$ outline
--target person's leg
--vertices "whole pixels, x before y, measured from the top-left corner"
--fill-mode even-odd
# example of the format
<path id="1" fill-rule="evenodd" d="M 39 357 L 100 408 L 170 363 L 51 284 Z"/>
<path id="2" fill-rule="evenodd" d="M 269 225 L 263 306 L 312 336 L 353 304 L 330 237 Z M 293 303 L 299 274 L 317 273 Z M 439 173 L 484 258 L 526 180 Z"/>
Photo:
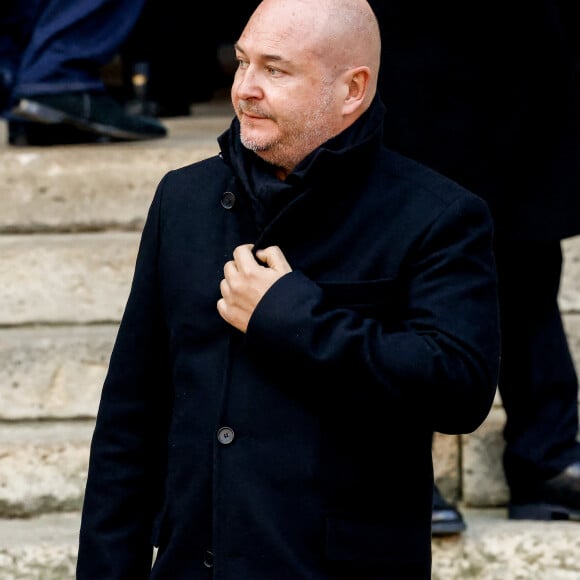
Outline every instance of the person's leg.
<path id="1" fill-rule="evenodd" d="M 139 20 L 121 50 L 126 93 L 136 98 L 126 104 L 130 110 L 145 110 L 160 117 L 189 115 L 191 103 L 211 100 L 220 79 L 220 70 L 218 60 L 218 51 L 222 22 L 226 17 L 215 3 L 185 3 L 181 0 L 148 0 Z M 140 81 L 146 80 L 146 87 L 134 84 L 136 78 Z M 230 10 L 226 6 L 225 13 Z"/>
<path id="2" fill-rule="evenodd" d="M 100 69 L 115 55 L 134 25 L 146 0 L 45 0 L 40 7 L 28 44 L 22 56 L 12 91 L 12 106 L 6 116 L 9 122 L 9 143 L 15 145 L 48 145 L 65 143 L 119 141 L 157 138 L 166 136 L 166 128 L 154 117 L 128 114 L 120 103 L 106 92 Z"/>
<path id="3" fill-rule="evenodd" d="M 459 534 L 466 529 L 466 525 L 462 515 L 456 507 L 445 499 L 441 493 L 437 485 L 435 483 L 433 491 L 432 519 L 431 528 L 432 536 L 445 536 Z"/>
<path id="4" fill-rule="evenodd" d="M 499 390 L 506 413 L 504 467 L 512 503 L 518 504 L 543 500 L 543 484 L 580 459 L 580 445 L 577 441 L 578 427 L 578 380 L 562 323 L 558 302 L 562 262 L 560 241 L 540 242 L 518 242 L 502 241 L 497 243 L 496 251 L 499 285 L 500 310 L 502 322 L 502 357 L 499 381 Z"/>
<path id="5" fill-rule="evenodd" d="M 456 506 L 449 502 L 440 491 L 435 482 L 433 488 L 432 513 L 431 530 L 432 536 L 446 536 L 459 534 L 466 529 L 466 525 L 462 515 Z M 432 447 L 433 445 L 433 434 L 432 435 Z"/>
<path id="6" fill-rule="evenodd" d="M 0 4 L 0 114 L 4 113 L 10 105 L 10 97 L 16 74 L 24 53 L 29 42 L 42 0 L 3 0 Z"/>
<path id="7" fill-rule="evenodd" d="M 131 31 L 143 7 L 145 0 L 68 0 L 46 0 L 37 19 L 28 44 L 22 56 L 16 77 L 13 92 L 15 98 L 75 91 L 96 91 L 104 90 L 99 68 L 112 58 Z"/>

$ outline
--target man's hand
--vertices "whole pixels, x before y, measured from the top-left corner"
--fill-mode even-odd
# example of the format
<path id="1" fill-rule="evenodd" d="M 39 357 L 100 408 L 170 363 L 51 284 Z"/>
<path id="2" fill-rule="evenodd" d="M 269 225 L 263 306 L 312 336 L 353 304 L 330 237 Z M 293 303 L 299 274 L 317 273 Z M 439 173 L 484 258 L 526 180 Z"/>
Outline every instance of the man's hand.
<path id="1" fill-rule="evenodd" d="M 264 264 L 257 262 L 252 253 L 253 244 L 246 244 L 237 247 L 233 253 L 233 260 L 227 262 L 224 266 L 224 278 L 220 284 L 220 290 L 222 297 L 217 303 L 218 312 L 224 320 L 239 330 L 245 333 L 251 316 L 258 303 L 270 287 L 280 278 L 292 270 L 280 248 L 276 246 L 272 246 L 256 251 L 257 258 Z"/>

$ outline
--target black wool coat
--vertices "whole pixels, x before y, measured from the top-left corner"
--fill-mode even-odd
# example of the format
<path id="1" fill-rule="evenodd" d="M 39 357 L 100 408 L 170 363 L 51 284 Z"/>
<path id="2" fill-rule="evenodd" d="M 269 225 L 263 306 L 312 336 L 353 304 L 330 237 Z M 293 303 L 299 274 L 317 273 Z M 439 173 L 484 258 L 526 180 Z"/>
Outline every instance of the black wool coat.
<path id="1" fill-rule="evenodd" d="M 133 283 L 106 376 L 93 439 L 80 535 L 78 579 L 144 579 L 303 580 L 429 578 L 431 562 L 432 432 L 463 433 L 476 429 L 485 418 L 493 401 L 498 369 L 498 332 L 495 273 L 491 247 L 491 219 L 484 201 L 434 172 L 385 149 L 381 143 L 383 107 L 377 99 L 369 111 L 351 127 L 316 150 L 283 182 L 274 179 L 268 166 L 240 145 L 237 119 L 219 140 L 222 154 L 168 173 L 158 186 L 143 233 Z M 216 310 L 224 264 L 238 244 L 279 245 L 294 270 L 277 281 L 260 301 L 244 335 L 223 321 Z M 159 548 L 151 571 L 152 545 Z"/>

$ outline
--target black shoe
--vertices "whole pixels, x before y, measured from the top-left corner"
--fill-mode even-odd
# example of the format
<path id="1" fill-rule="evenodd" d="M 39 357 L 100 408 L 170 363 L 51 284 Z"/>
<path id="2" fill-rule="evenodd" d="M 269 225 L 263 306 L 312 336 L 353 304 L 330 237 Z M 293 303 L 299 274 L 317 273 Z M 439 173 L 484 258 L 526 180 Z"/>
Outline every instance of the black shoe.
<path id="1" fill-rule="evenodd" d="M 466 529 L 466 525 L 460 512 L 452 505 L 444 499 L 436 485 L 434 485 L 433 492 L 432 523 L 432 536 L 443 536 L 459 534 Z"/>
<path id="2" fill-rule="evenodd" d="M 78 129 L 72 125 L 62 124 L 50 124 L 28 121 L 8 120 L 8 144 L 15 146 L 39 146 L 68 145 L 92 143 L 107 143 L 113 141 L 111 138 L 94 133 Z"/>
<path id="3" fill-rule="evenodd" d="M 116 141 L 129 141 L 159 138 L 166 136 L 167 130 L 157 119 L 141 115 L 129 115 L 116 100 L 106 94 L 86 93 L 62 93 L 64 94 L 44 95 L 21 99 L 11 112 L 11 119 L 31 121 L 51 125 L 67 125 L 79 130 Z"/>
<path id="4" fill-rule="evenodd" d="M 561 520 L 580 521 L 580 461 L 570 465 L 556 476 L 540 484 L 532 494 L 528 494 L 525 500 L 512 494 L 512 500 L 508 507 L 508 515 L 509 519 L 519 520 L 523 519 L 548 521 L 553 520 Z"/>
<path id="5" fill-rule="evenodd" d="M 12 82 L 12 72 L 6 68 L 0 67 L 0 115 L 4 115 L 9 108 L 10 102 L 10 94 Z"/>

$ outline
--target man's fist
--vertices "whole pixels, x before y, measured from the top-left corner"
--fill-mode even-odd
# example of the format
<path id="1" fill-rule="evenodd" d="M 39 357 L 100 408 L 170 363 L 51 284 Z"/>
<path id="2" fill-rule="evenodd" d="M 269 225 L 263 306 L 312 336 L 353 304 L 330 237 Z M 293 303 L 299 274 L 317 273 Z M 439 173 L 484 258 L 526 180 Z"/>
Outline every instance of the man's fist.
<path id="1" fill-rule="evenodd" d="M 237 247 L 233 253 L 233 259 L 224 264 L 224 278 L 220 284 L 221 297 L 217 303 L 218 312 L 224 320 L 242 332 L 246 332 L 250 318 L 258 303 L 270 287 L 280 278 L 292 270 L 280 248 L 276 246 L 271 246 L 257 251 L 256 255 L 260 262 L 257 261 L 252 253 L 253 244 L 246 244 Z"/>

